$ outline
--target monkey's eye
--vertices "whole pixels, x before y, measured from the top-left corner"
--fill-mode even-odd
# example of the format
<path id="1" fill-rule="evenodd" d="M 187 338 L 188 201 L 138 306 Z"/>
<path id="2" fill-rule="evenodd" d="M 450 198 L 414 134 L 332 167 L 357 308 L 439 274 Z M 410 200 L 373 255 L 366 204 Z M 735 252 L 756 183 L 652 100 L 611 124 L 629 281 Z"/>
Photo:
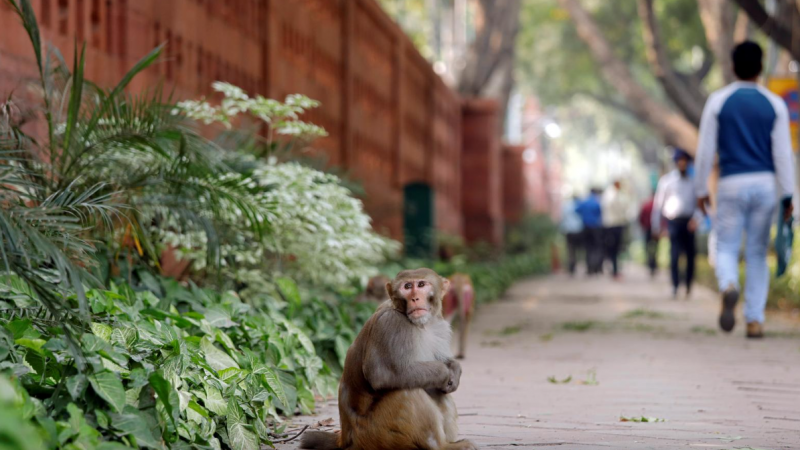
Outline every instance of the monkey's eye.
<path id="1" fill-rule="evenodd" d="M 420 281 L 418 284 L 418 287 L 421 288 L 425 286 L 425 282 L 424 281 Z"/>
<path id="2" fill-rule="evenodd" d="M 413 284 L 409 282 L 404 285 L 405 290 L 406 289 L 411 289 L 413 286 Z"/>

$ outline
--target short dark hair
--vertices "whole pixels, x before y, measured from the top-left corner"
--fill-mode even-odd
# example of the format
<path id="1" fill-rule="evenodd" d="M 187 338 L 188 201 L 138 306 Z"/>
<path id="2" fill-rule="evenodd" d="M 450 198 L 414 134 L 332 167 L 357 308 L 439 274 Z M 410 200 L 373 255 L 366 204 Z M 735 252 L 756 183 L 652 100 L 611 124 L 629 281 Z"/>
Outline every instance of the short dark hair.
<path id="1" fill-rule="evenodd" d="M 763 68 L 762 62 L 763 56 L 763 52 L 760 46 L 756 43 L 752 41 L 744 41 L 736 46 L 732 52 L 733 68 L 734 72 L 739 79 L 748 80 L 757 77 L 761 72 Z"/>

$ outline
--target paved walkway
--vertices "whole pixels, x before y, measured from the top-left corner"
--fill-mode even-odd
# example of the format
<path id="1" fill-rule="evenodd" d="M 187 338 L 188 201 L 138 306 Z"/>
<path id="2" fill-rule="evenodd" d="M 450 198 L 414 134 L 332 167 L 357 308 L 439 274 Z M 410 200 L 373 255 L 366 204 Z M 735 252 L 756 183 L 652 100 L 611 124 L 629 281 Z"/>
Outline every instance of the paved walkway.
<path id="1" fill-rule="evenodd" d="M 762 341 L 747 341 L 741 324 L 728 336 L 716 331 L 717 297 L 711 291 L 698 287 L 691 300 L 670 300 L 668 283 L 663 278 L 653 282 L 637 267 L 627 267 L 625 280 L 617 283 L 604 279 L 569 278 L 561 275 L 521 282 L 513 287 L 502 301 L 481 308 L 473 328 L 460 387 L 455 394 L 460 414 L 461 434 L 487 449 L 536 448 L 551 449 L 663 449 L 686 448 L 737 449 L 800 449 L 800 325 L 780 318 L 769 318 L 767 326 L 768 337 Z M 334 403 L 328 402 L 316 417 L 298 419 L 304 423 L 338 417 Z M 654 423 L 622 422 L 621 417 L 640 418 L 644 416 L 665 420 Z"/>

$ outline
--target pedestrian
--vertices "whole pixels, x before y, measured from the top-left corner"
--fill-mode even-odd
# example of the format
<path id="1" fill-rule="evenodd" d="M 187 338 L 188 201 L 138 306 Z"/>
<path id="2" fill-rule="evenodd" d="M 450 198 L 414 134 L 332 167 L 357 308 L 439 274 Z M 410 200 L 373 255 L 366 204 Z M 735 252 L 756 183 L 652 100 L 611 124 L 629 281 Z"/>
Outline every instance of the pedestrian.
<path id="1" fill-rule="evenodd" d="M 627 194 L 622 188 L 620 180 L 615 180 L 612 184 L 603 194 L 601 203 L 606 256 L 610 260 L 612 267 L 612 275 L 615 280 L 620 280 L 619 256 L 622 248 L 624 233 L 630 221 L 631 203 Z"/>
<path id="2" fill-rule="evenodd" d="M 697 175 L 695 185 L 699 208 L 704 212 L 709 198 L 708 181 L 715 157 L 719 156 L 719 179 L 717 183 L 716 213 L 713 224 L 716 232 L 717 257 L 715 270 L 721 295 L 722 307 L 719 319 L 720 328 L 730 332 L 735 326 L 735 308 L 740 295 L 739 272 L 739 256 L 743 233 L 745 238 L 746 285 L 744 289 L 746 332 L 748 338 L 763 338 L 764 309 L 766 305 L 769 285 L 769 271 L 766 259 L 771 229 L 779 197 L 787 214 L 781 220 L 788 220 L 792 212 L 792 200 L 795 178 L 788 110 L 782 99 L 756 83 L 762 70 L 763 51 L 755 42 L 745 42 L 736 46 L 732 53 L 733 70 L 739 80 L 711 94 L 706 103 L 701 120 L 697 158 Z"/>
<path id="3" fill-rule="evenodd" d="M 572 198 L 565 201 L 562 207 L 562 214 L 560 224 L 560 230 L 563 234 L 566 240 L 568 256 L 568 268 L 570 275 L 574 275 L 576 270 L 578 252 L 582 244 L 583 221 L 576 210 L 579 200 L 577 196 L 573 196 Z"/>
<path id="4" fill-rule="evenodd" d="M 688 153 L 680 149 L 676 149 L 673 157 L 676 168 L 659 179 L 651 220 L 653 224 L 653 231 L 657 234 L 662 233 L 661 224 L 662 217 L 667 220 L 667 229 L 670 242 L 670 264 L 673 293 L 673 298 L 677 298 L 681 279 L 679 265 L 681 255 L 685 255 L 686 261 L 684 277 L 687 299 L 690 295 L 694 276 L 696 252 L 696 241 L 695 234 L 701 218 L 696 208 L 696 201 L 694 189 L 694 183 L 689 173 L 689 169 L 692 158 Z"/>
<path id="5" fill-rule="evenodd" d="M 640 210 L 638 218 L 640 227 L 642 231 L 644 239 L 644 247 L 647 263 L 651 278 L 655 277 L 657 270 L 657 254 L 659 238 L 659 234 L 653 232 L 652 223 L 652 213 L 654 206 L 655 194 L 652 194 L 643 204 Z"/>
<path id="6" fill-rule="evenodd" d="M 601 190 L 597 189 L 592 189 L 589 195 L 576 207 L 576 211 L 579 215 L 583 223 L 583 240 L 586 257 L 587 275 L 593 275 L 599 274 L 602 270 L 603 254 L 603 232 L 602 211 L 600 201 Z"/>

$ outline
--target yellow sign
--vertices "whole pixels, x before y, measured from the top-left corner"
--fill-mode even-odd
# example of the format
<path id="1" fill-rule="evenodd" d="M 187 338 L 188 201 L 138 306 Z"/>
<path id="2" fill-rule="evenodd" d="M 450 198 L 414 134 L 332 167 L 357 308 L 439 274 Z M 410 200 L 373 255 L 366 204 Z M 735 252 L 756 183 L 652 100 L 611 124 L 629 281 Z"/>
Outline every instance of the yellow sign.
<path id="1" fill-rule="evenodd" d="M 779 96 L 785 101 L 789 111 L 791 135 L 794 151 L 797 152 L 800 148 L 798 134 L 800 131 L 800 103 L 798 95 L 798 83 L 796 78 L 770 78 L 767 82 L 767 88 Z"/>

